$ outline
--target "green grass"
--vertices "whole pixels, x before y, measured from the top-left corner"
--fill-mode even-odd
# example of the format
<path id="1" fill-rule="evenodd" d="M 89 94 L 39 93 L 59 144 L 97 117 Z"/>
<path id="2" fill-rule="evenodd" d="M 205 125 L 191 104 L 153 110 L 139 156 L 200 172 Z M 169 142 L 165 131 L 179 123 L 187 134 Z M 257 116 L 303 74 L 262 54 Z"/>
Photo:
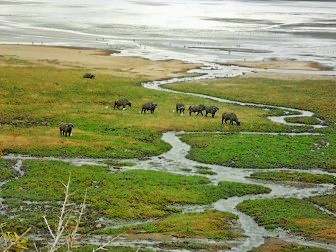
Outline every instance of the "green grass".
<path id="1" fill-rule="evenodd" d="M 213 175 L 217 174 L 217 173 L 211 170 L 212 169 L 204 166 L 196 166 L 195 168 L 197 169 L 197 173 L 205 175 Z"/>
<path id="2" fill-rule="evenodd" d="M 206 163 L 224 165 L 242 168 L 297 168 L 301 169 L 318 168 L 334 171 L 336 168 L 336 159 L 334 154 L 336 153 L 336 135 L 312 136 L 295 136 L 273 135 L 230 134 L 208 134 L 204 135 L 200 134 L 183 135 L 181 139 L 193 147 L 188 155 L 191 159 Z"/>
<path id="3" fill-rule="evenodd" d="M 323 207 L 331 211 L 332 212 L 336 213 L 336 194 L 332 194 L 330 195 L 326 195 L 310 197 L 309 200 L 314 203 Z"/>
<path id="4" fill-rule="evenodd" d="M 197 238 L 220 239 L 235 239 L 242 236 L 242 231 L 234 227 L 232 223 L 236 223 L 237 216 L 233 214 L 225 212 L 221 212 L 214 210 L 209 210 L 199 213 L 193 213 L 175 214 L 161 220 L 145 224 L 137 225 L 132 226 L 120 229 L 106 228 L 97 232 L 100 234 L 116 234 L 124 232 L 127 234 L 137 234 L 141 233 L 152 234 L 158 234 L 182 238 Z"/>
<path id="5" fill-rule="evenodd" d="M 88 69 L 66 69 L 38 66 L 17 67 L 8 65 L 0 68 L 0 121 L 2 128 L 0 135 L 0 149 L 7 153 L 18 153 L 42 156 L 77 156 L 130 158 L 156 155 L 168 150 L 169 146 L 160 139 L 162 132 L 174 130 L 197 131 L 291 131 L 293 127 L 275 124 L 266 119 L 268 112 L 259 109 L 220 103 L 186 95 L 176 94 L 145 89 L 139 85 L 144 79 L 137 76 L 127 78 L 118 76 L 100 75 L 94 80 L 83 79 L 82 75 Z M 214 119 L 200 116 L 179 115 L 174 112 L 176 103 L 182 101 L 186 104 L 212 104 L 218 106 L 221 112 L 228 111 L 236 111 L 244 122 L 240 128 L 221 124 L 220 113 Z M 61 122 L 74 122 L 73 137 L 60 137 L 58 127 Z M 114 100 L 123 96 L 132 101 L 132 107 L 125 110 L 112 110 Z M 148 101 L 154 101 L 159 104 L 154 114 L 139 114 L 141 104 Z"/>
<path id="6" fill-rule="evenodd" d="M 170 213 L 167 205 L 176 203 L 183 204 L 208 204 L 219 199 L 248 194 L 254 194 L 271 192 L 268 188 L 256 185 L 238 183 L 222 181 L 218 186 L 212 185 L 207 178 L 198 176 L 185 176 L 177 175 L 165 172 L 138 170 L 133 170 L 117 173 L 109 173 L 106 167 L 88 166 L 77 167 L 67 163 L 56 161 L 28 160 L 24 163 L 27 170 L 26 175 L 17 179 L 9 182 L 3 186 L 0 195 L 7 200 L 14 199 L 18 200 L 49 201 L 52 203 L 63 199 L 63 189 L 61 183 L 67 181 L 69 174 L 72 174 L 71 190 L 76 192 L 73 197 L 76 202 L 81 202 L 85 189 L 88 189 L 88 197 L 87 201 L 90 207 L 97 210 L 101 214 L 109 217 L 132 218 L 146 218 L 166 215 Z"/>
<path id="7" fill-rule="evenodd" d="M 0 181 L 3 181 L 14 178 L 16 175 L 17 177 L 17 172 L 12 168 L 11 168 L 14 164 L 14 162 L 6 160 L 0 158 Z"/>
<path id="8" fill-rule="evenodd" d="M 220 79 L 198 82 L 193 82 L 173 84 L 168 85 L 169 88 L 180 91 L 195 92 L 211 95 L 219 97 L 242 101 L 268 104 L 273 105 L 279 105 L 293 108 L 297 108 L 309 110 L 315 112 L 317 116 L 325 119 L 329 125 L 335 129 L 336 115 L 336 101 L 334 96 L 336 85 L 336 80 L 281 80 L 261 78 L 224 78 Z"/>
<path id="9" fill-rule="evenodd" d="M 265 172 L 256 172 L 251 174 L 250 177 L 254 179 L 258 179 L 276 181 L 287 181 L 296 182 L 313 183 L 318 184 L 325 183 L 336 184 L 336 177 L 326 174 L 315 174 L 300 172 L 278 171 L 269 171 Z"/>
<path id="10" fill-rule="evenodd" d="M 268 229 L 274 229 L 278 227 L 282 228 L 303 236 L 315 239 L 336 240 L 336 217 L 324 213 L 311 203 L 307 201 L 293 198 L 276 198 L 274 199 L 248 200 L 238 204 L 237 209 L 253 217 L 256 222 Z"/>
<path id="11" fill-rule="evenodd" d="M 289 123 L 298 123 L 310 125 L 316 125 L 320 124 L 320 122 L 317 118 L 313 117 L 288 117 L 290 118 L 285 118 L 285 121 Z"/>

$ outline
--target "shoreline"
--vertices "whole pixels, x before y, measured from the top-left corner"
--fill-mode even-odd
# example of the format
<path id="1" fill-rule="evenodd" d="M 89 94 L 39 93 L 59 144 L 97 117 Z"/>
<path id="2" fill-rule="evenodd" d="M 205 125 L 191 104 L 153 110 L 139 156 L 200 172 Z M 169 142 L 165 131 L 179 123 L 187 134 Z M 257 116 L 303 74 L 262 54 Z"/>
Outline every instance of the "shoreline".
<path id="1" fill-rule="evenodd" d="M 202 66 L 203 65 L 189 63 L 177 60 L 166 60 L 155 61 L 139 57 L 119 56 L 115 54 L 117 51 L 102 49 L 79 47 L 36 45 L 0 44 L 0 65 L 6 65 L 1 59 L 8 59 L 13 58 L 35 64 L 45 66 L 50 66 L 64 68 L 75 67 L 89 69 L 96 74 L 110 74 L 118 76 L 125 76 L 143 77 L 149 80 L 154 80 L 166 78 L 171 78 L 185 76 L 189 70 Z"/>
<path id="2" fill-rule="evenodd" d="M 0 66 L 5 64 L 1 60 L 5 58 L 14 58 L 38 65 L 69 68 L 70 67 L 77 67 L 91 69 L 95 73 L 110 74 L 118 76 L 128 76 L 133 75 L 139 77 L 144 77 L 150 80 L 158 80 L 188 76 L 188 71 L 196 69 L 205 65 L 201 64 L 193 63 L 171 59 L 163 60 L 152 60 L 136 56 L 119 56 L 117 50 L 100 49 L 89 47 L 59 46 L 43 45 L 4 44 L 0 44 L 0 62 Z M 236 77 L 247 78 L 261 78 L 302 80 L 307 79 L 336 79 L 335 75 L 329 75 L 321 73 L 325 66 L 317 62 L 292 60 L 284 59 L 285 60 L 277 59 L 276 60 L 256 61 L 234 61 L 223 64 L 228 66 L 233 65 L 246 68 L 252 70 Z"/>

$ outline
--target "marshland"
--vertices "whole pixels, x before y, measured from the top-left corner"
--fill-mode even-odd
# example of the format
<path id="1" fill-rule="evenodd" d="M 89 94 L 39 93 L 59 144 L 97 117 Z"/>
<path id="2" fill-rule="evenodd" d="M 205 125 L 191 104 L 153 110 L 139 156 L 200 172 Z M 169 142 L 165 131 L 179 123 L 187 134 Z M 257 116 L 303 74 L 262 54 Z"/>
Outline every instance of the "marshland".
<path id="1" fill-rule="evenodd" d="M 334 2 L 307 1 L 304 7 L 297 1 L 275 1 L 277 17 L 271 4 L 246 2 L 221 4 L 205 0 L 209 12 L 202 12 L 198 1 L 189 6 L 187 2 L 115 2 L 116 6 L 101 2 L 95 6 L 85 0 L 81 4 L 25 2 L 0 1 L 5 10 L 2 16 L 0 56 L 0 205 L 1 249 L 6 250 L 5 240 L 14 242 L 11 247 L 20 251 L 25 247 L 30 251 L 49 251 L 62 213 L 69 217 L 57 246 L 58 251 L 95 251 L 103 246 L 110 251 L 336 251 L 336 207 L 335 203 L 336 135 L 335 62 L 332 56 L 336 46 L 332 30 Z M 200 104 L 219 108 L 213 117 L 189 112 L 189 106 Z M 177 22 L 164 23 L 169 20 L 156 14 L 170 6 L 168 13 L 174 13 L 173 20 L 185 20 L 177 27 Z M 236 113 L 240 123 L 222 122 L 224 112 Z M 128 11 L 135 6 L 139 7 L 137 15 L 145 17 L 136 24 Z M 124 108 L 114 108 L 115 100 L 126 97 L 130 104 Z M 60 134 L 60 123 L 72 123 L 71 134 Z M 155 110 L 142 113 L 143 103 L 156 102 Z M 176 113 L 176 103 L 185 104 L 185 113 Z M 75 18 L 67 12 L 69 8 L 82 14 Z M 220 19 L 219 14 L 230 10 L 232 15 Z M 103 15 L 103 5 L 115 15 Z M 191 13 L 183 17 L 181 10 L 188 7 Z M 22 235 L 21 239 L 10 238 L 8 234 Z M 82 78 L 87 73 L 95 74 L 95 78 Z M 24 15 L 27 8 L 37 15 Z M 92 18 L 85 23 L 82 18 L 90 14 Z M 242 18 L 245 8 L 252 10 Z M 113 16 L 123 21 L 123 25 L 118 24 Z M 290 24 L 292 15 L 298 19 Z M 263 19 L 256 17 L 264 12 Z M 58 12 L 49 11 L 51 6 Z M 58 19 L 62 12 L 64 19 Z"/>

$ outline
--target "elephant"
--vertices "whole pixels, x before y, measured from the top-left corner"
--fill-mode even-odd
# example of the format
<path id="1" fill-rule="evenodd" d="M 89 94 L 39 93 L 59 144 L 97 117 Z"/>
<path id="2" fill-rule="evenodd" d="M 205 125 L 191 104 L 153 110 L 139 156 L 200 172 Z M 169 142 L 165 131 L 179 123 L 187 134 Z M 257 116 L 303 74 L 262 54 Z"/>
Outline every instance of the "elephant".
<path id="1" fill-rule="evenodd" d="M 149 103 L 144 103 L 142 106 L 141 114 L 142 113 L 144 112 L 145 114 L 148 109 L 149 111 L 150 109 L 151 113 L 154 113 L 156 106 L 157 108 L 157 103 L 153 102 L 147 102 Z"/>
<path id="2" fill-rule="evenodd" d="M 127 106 L 131 107 L 132 103 L 128 100 L 125 98 L 121 98 L 117 100 L 115 100 L 114 105 L 114 110 L 117 106 L 118 110 L 121 105 L 124 108 L 122 109 L 126 109 L 126 105 L 129 105 Z"/>
<path id="3" fill-rule="evenodd" d="M 218 107 L 210 105 L 211 106 L 206 106 L 205 109 L 206 113 L 205 115 L 206 117 L 209 112 L 212 116 L 213 119 L 215 115 L 215 114 L 219 109 Z"/>
<path id="4" fill-rule="evenodd" d="M 234 113 L 228 113 L 226 112 L 222 114 L 222 125 L 225 120 L 225 124 L 228 119 L 231 122 L 229 123 L 233 125 L 233 121 L 234 122 L 239 126 L 240 125 L 240 121 L 238 119 L 237 115 Z"/>
<path id="5" fill-rule="evenodd" d="M 191 113 L 196 113 L 197 111 L 197 115 L 201 114 L 203 116 L 202 110 L 203 111 L 205 110 L 205 106 L 203 105 L 191 105 L 190 107 L 189 105 L 188 111 L 189 109 L 189 114 L 191 117 Z"/>
<path id="6" fill-rule="evenodd" d="M 95 78 L 95 75 L 90 73 L 85 73 L 83 76 L 83 78 L 88 78 L 92 79 Z"/>
<path id="7" fill-rule="evenodd" d="M 71 136 L 72 129 L 74 128 L 74 124 L 70 123 L 64 123 L 62 122 L 59 127 L 60 131 L 60 135 L 63 136 Z"/>
<path id="8" fill-rule="evenodd" d="M 176 106 L 176 112 L 182 114 L 184 113 L 185 109 L 185 105 L 182 103 L 177 103 Z"/>

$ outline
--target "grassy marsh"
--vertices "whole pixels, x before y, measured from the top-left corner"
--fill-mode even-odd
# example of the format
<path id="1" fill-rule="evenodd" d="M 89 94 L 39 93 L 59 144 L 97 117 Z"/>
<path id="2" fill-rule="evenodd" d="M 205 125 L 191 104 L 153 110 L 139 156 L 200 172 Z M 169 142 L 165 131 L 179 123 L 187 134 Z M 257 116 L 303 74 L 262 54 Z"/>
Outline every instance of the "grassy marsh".
<path id="1" fill-rule="evenodd" d="M 87 203 L 91 213 L 88 221 L 92 224 L 92 218 L 99 215 L 111 218 L 131 218 L 142 219 L 166 216 L 177 211 L 166 206 L 173 204 L 208 204 L 222 198 L 252 194 L 267 193 L 271 190 L 263 186 L 222 181 L 218 186 L 213 185 L 208 178 L 197 176 L 185 176 L 157 171 L 131 170 L 118 173 L 110 173 L 106 167 L 90 166 L 77 167 L 64 162 L 39 160 L 26 160 L 24 164 L 26 172 L 24 176 L 3 185 L 0 195 L 13 210 L 13 216 L 24 220 L 24 201 L 36 202 L 34 216 L 38 216 L 42 209 L 37 202 L 41 202 L 42 206 L 48 205 L 57 207 L 59 203 L 63 198 L 63 188 L 61 182 L 67 181 L 69 174 L 72 174 L 71 192 L 76 192 L 73 196 L 73 201 L 79 203 L 83 200 L 84 191 L 88 189 Z M 31 204 L 25 207 L 31 212 L 35 205 Z M 16 212 L 17 206 L 21 206 L 21 210 Z M 37 223 L 35 219 L 33 226 Z M 27 223 L 32 224 L 28 219 Z"/>
<path id="2" fill-rule="evenodd" d="M 280 240 L 273 238 L 268 238 L 265 243 L 260 246 L 257 248 L 252 249 L 251 252 L 328 252 L 329 250 L 321 248 L 313 247 L 290 243 Z"/>
<path id="3" fill-rule="evenodd" d="M 107 228 L 98 231 L 99 234 L 116 234 L 124 232 L 127 234 L 131 234 L 135 235 L 140 234 L 146 234 L 152 237 L 156 234 L 158 234 L 169 237 L 190 238 L 226 239 L 234 239 L 242 236 L 242 230 L 239 229 L 236 222 L 237 216 L 233 214 L 225 212 L 221 212 L 214 210 L 206 210 L 205 212 L 195 213 L 174 214 L 160 220 L 144 224 L 131 226 L 119 229 Z"/>
<path id="4" fill-rule="evenodd" d="M 168 150 L 169 146 L 160 139 L 161 132 L 173 130 L 198 131 L 291 131 L 293 127 L 275 124 L 266 119 L 269 112 L 254 108 L 211 102 L 205 99 L 185 95 L 161 92 L 145 89 L 139 84 L 146 79 L 137 76 L 128 78 L 100 74 L 93 80 L 83 79 L 81 75 L 89 69 L 72 68 L 67 69 L 34 65 L 27 65 L 19 67 L 10 65 L 0 67 L 0 121 L 2 129 L 0 135 L 0 149 L 7 153 L 20 153 L 41 156 L 76 156 L 129 158 L 156 155 Z M 231 110 L 238 111 L 244 121 L 244 125 L 239 128 L 221 124 L 221 120 L 218 114 L 214 119 L 200 116 L 179 115 L 174 112 L 176 102 L 182 101 L 186 104 L 206 104 L 210 103 L 219 107 L 220 111 Z M 126 97 L 133 102 L 132 107 L 125 110 L 113 110 L 112 106 L 114 100 L 122 96 Z M 75 126 L 72 137 L 60 137 L 58 127 L 61 122 L 72 122 Z M 140 105 L 147 101 L 154 101 L 159 104 L 154 114 L 140 114 Z"/>
<path id="5" fill-rule="evenodd" d="M 181 139 L 192 146 L 192 148 L 188 155 L 189 158 L 202 162 L 244 168 L 300 168 L 298 169 L 319 168 L 334 171 L 336 168 L 336 161 L 334 153 L 336 153 L 336 135 L 312 136 L 295 136 L 273 135 L 232 134 L 185 134 Z"/>
<path id="6" fill-rule="evenodd" d="M 171 84 L 168 87 L 175 90 L 193 92 L 196 90 L 201 93 L 234 100 L 284 106 L 294 108 L 298 108 L 313 111 L 319 117 L 326 120 L 328 124 L 335 129 L 336 115 L 336 101 L 334 95 L 334 91 L 336 87 L 336 80 L 281 80 L 261 78 L 224 78 L 226 79 L 204 81 L 200 82 L 194 82 Z"/>
<path id="7" fill-rule="evenodd" d="M 12 179 L 17 176 L 17 172 L 12 169 L 11 166 L 15 165 L 14 164 L 12 161 L 4 160 L 5 159 L 0 159 L 0 182 L 3 181 L 10 179 Z"/>
<path id="8" fill-rule="evenodd" d="M 314 239 L 323 239 L 331 241 L 335 241 L 336 237 L 336 217 L 327 214 L 319 209 L 311 203 L 305 200 L 290 198 L 277 198 L 271 199 L 248 200 L 238 204 L 237 209 L 253 217 L 256 222 L 268 229 L 273 229 L 280 227 L 300 235 Z"/>
<path id="9" fill-rule="evenodd" d="M 331 175 L 325 174 L 315 174 L 300 172 L 278 171 L 268 171 L 266 172 L 256 172 L 251 174 L 250 177 L 254 179 L 268 180 L 275 181 L 287 181 L 296 182 L 311 183 L 320 184 L 325 183 L 336 184 L 336 177 Z"/>

